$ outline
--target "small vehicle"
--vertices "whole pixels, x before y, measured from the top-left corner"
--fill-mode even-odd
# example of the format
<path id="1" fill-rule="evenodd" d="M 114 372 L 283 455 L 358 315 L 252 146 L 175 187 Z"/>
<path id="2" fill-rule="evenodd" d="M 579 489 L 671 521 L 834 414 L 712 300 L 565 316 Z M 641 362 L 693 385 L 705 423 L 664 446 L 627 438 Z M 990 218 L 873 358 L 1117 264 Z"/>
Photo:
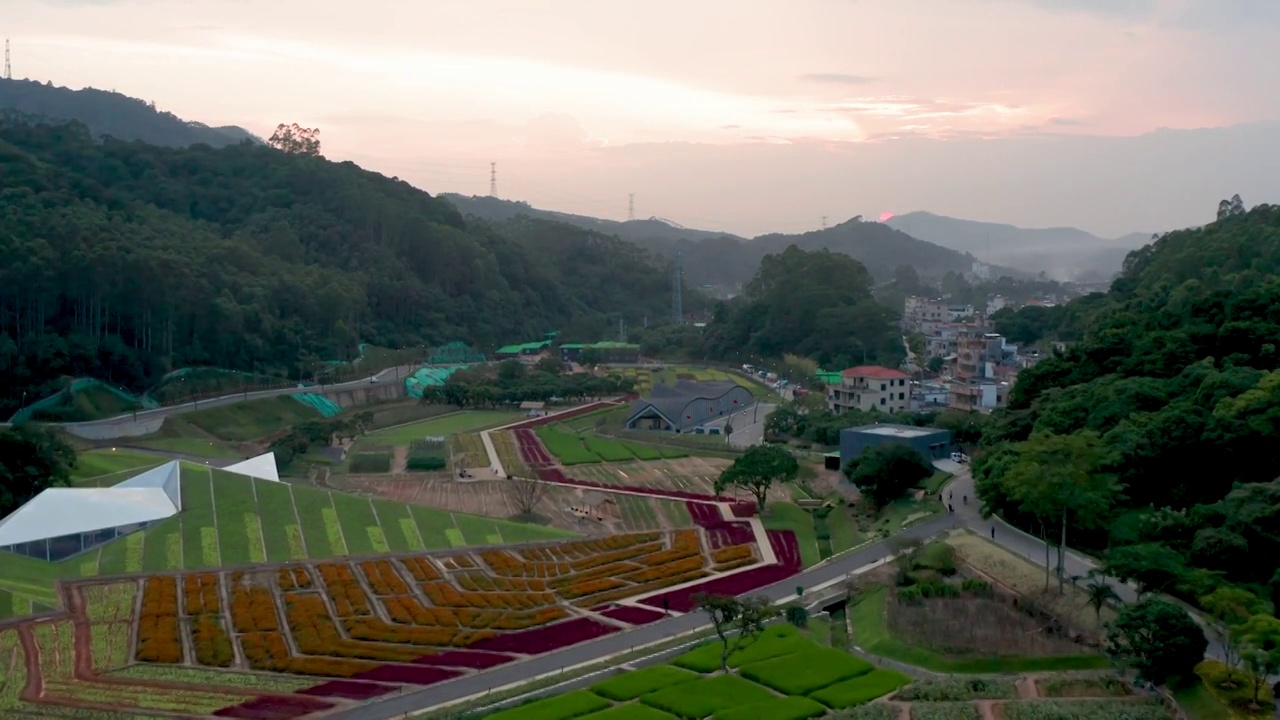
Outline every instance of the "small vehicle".
<path id="1" fill-rule="evenodd" d="M 371 376 L 367 381 L 371 384 L 378 383 L 379 381 L 378 377 L 376 376 Z"/>
<path id="2" fill-rule="evenodd" d="M 963 464 L 968 462 L 969 458 L 966 454 L 959 452 L 953 452 L 950 457 L 952 461 Z"/>

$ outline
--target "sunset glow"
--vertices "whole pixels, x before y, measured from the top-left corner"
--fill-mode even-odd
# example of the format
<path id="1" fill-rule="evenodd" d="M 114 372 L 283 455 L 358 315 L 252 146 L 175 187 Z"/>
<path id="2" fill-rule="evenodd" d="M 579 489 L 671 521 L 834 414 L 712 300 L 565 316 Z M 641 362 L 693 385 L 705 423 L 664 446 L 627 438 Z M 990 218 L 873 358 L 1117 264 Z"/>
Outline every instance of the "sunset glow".
<path id="1" fill-rule="evenodd" d="M 890 211 L 884 211 L 879 216 L 879 222 L 883 223 L 888 221 L 894 217 L 896 214 Z"/>

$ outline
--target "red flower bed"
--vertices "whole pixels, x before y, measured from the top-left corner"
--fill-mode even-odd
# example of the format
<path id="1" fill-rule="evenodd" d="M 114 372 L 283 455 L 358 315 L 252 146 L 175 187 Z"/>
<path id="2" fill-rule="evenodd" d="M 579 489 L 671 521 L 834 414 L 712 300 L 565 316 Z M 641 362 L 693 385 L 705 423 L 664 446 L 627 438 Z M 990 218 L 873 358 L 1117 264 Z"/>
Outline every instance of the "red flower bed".
<path id="1" fill-rule="evenodd" d="M 218 717 L 237 718 L 245 720 L 289 720 L 332 708 L 333 704 L 316 699 L 296 695 L 292 696 L 262 696 L 237 705 L 215 711 L 213 715 Z"/>
<path id="2" fill-rule="evenodd" d="M 578 618 L 572 620 L 529 630 L 505 634 L 479 641 L 470 645 L 473 649 L 534 655 L 552 651 L 601 637 L 618 631 L 617 627 L 603 624 L 587 618 Z"/>
<path id="3" fill-rule="evenodd" d="M 370 670 L 354 675 L 353 679 L 401 683 L 417 685 L 429 685 L 459 677 L 460 672 L 433 667 L 426 667 L 411 665 L 383 665 Z"/>
<path id="4" fill-rule="evenodd" d="M 715 578 L 691 587 L 680 589 L 650 597 L 641 601 L 645 605 L 662 609 L 664 598 L 672 611 L 688 612 L 694 609 L 693 596 L 700 593 L 734 596 L 738 596 L 781 581 L 798 574 L 802 567 L 795 535 L 790 531 L 769 531 L 768 535 L 773 549 L 778 558 L 778 564 L 755 568 L 731 575 Z"/>
<path id="5" fill-rule="evenodd" d="M 754 535 L 749 524 L 740 522 L 729 522 L 724 520 L 718 507 L 706 503 L 686 502 L 686 506 L 694 522 L 707 530 L 709 539 L 712 549 L 717 549 L 728 546 L 746 544 L 754 541 Z"/>
<path id="6" fill-rule="evenodd" d="M 498 653 L 455 650 L 432 655 L 425 656 L 414 661 L 414 664 L 451 667 L 457 667 L 481 670 L 486 669 L 510 662 L 514 659 L 512 656 Z"/>
<path id="7" fill-rule="evenodd" d="M 531 467 L 535 468 L 554 464 L 554 459 L 536 436 L 532 430 L 524 429 L 515 429 L 513 435 L 522 459 Z"/>
<path id="8" fill-rule="evenodd" d="M 337 697 L 354 700 L 367 700 L 395 691 L 395 687 L 381 684 L 340 680 L 334 680 L 299 691 L 299 694 L 312 696 L 327 697 Z"/>
<path id="9" fill-rule="evenodd" d="M 641 625 L 665 618 L 665 613 L 652 610 L 630 606 L 619 606 L 609 610 L 597 611 L 601 616 L 635 625 Z"/>

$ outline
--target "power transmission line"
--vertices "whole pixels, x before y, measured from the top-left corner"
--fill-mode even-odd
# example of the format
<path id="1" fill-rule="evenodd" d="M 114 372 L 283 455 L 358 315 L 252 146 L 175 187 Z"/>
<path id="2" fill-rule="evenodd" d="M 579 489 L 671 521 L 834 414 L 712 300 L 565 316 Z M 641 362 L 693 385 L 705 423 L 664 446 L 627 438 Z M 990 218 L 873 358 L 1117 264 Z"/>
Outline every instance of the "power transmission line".
<path id="1" fill-rule="evenodd" d="M 4 72 L 3 77 L 7 80 L 12 79 L 10 41 L 7 37 L 5 41 L 4 64 Z"/>
<path id="2" fill-rule="evenodd" d="M 635 197 L 634 193 L 629 194 L 629 198 L 628 221 L 635 221 Z"/>
<path id="3" fill-rule="evenodd" d="M 496 162 L 490 162 L 490 179 L 489 196 L 497 198 Z"/>
<path id="4" fill-rule="evenodd" d="M 822 217 L 821 215 L 821 227 L 824 231 L 827 227 L 827 224 L 828 216 L 823 215 Z"/>

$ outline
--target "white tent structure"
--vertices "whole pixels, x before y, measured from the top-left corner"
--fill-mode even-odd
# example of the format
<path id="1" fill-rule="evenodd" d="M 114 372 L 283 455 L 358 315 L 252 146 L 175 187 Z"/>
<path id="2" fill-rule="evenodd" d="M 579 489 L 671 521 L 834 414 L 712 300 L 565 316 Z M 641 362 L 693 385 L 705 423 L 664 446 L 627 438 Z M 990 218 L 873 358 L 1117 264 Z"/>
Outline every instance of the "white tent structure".
<path id="1" fill-rule="evenodd" d="M 131 533 L 178 514 L 182 509 L 181 484 L 181 463 L 171 461 L 108 488 L 48 488 L 0 521 L 0 550 L 49 561 L 58 561 Z M 279 482 L 274 455 L 269 453 L 226 467 L 225 471 L 258 479 Z"/>

